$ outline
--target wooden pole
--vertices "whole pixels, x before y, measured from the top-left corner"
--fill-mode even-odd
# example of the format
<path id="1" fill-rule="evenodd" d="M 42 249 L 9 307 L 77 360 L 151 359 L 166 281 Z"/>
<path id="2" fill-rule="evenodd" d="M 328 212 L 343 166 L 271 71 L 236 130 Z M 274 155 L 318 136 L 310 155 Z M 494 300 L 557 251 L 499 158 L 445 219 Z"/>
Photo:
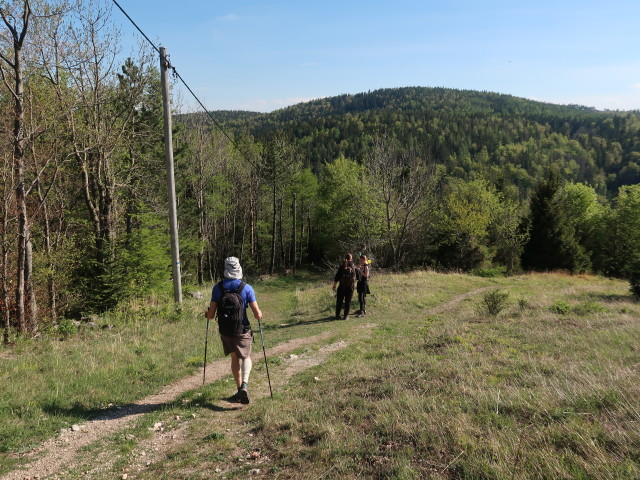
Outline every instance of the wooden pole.
<path id="1" fill-rule="evenodd" d="M 164 47 L 160 47 L 160 58 L 164 123 L 165 150 L 169 206 L 171 245 L 174 300 L 177 303 L 182 303 L 181 276 L 181 272 L 179 254 L 179 243 L 175 187 L 174 168 L 174 164 L 172 142 L 172 131 L 169 88 L 168 73 L 169 64 Z"/>

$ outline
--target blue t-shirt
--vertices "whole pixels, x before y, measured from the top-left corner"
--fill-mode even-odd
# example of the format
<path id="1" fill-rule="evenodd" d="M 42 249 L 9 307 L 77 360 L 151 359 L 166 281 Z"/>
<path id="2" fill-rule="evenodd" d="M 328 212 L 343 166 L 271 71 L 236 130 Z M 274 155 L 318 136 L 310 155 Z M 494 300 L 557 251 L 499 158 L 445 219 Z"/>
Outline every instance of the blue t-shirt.
<path id="1" fill-rule="evenodd" d="M 241 293 L 241 296 L 243 300 L 244 312 L 243 324 L 248 325 L 249 321 L 247 315 L 247 310 L 248 304 L 256 301 L 255 293 L 253 289 L 249 284 L 246 284 Z M 229 279 L 224 278 L 222 282 L 225 289 L 230 290 L 238 288 L 243 280 Z M 212 302 L 218 303 L 222 296 L 222 292 L 217 282 L 212 289 L 211 303 Z"/>

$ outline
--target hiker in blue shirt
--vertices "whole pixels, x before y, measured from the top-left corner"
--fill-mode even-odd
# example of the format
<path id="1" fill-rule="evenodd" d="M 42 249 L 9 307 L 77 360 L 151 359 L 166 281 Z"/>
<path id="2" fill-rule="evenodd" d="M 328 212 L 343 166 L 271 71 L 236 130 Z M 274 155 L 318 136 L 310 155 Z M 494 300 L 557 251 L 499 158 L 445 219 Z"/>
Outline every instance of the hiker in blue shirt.
<path id="1" fill-rule="evenodd" d="M 204 316 L 212 320 L 218 311 L 218 322 L 224 354 L 231 356 L 231 370 L 238 389 L 236 393 L 231 397 L 231 401 L 245 404 L 249 403 L 248 386 L 249 377 L 252 366 L 251 351 L 253 336 L 246 310 L 247 306 L 251 308 L 255 319 L 262 320 L 262 313 L 258 305 L 253 288 L 249 285 L 242 281 L 242 270 L 239 261 L 236 257 L 229 257 L 224 260 L 225 267 L 222 281 L 215 284 L 212 290 L 210 305 Z M 230 331 L 225 322 L 225 313 L 228 309 L 234 315 L 233 305 L 227 306 L 229 297 L 233 301 L 233 297 L 240 299 L 235 314 L 239 316 L 237 324 Z"/>

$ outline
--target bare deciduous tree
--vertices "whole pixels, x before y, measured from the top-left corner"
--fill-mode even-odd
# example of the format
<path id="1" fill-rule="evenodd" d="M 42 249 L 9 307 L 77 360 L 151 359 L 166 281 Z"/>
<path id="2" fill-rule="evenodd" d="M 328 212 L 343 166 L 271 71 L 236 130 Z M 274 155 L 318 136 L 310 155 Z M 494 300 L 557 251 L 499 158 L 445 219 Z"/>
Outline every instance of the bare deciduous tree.
<path id="1" fill-rule="evenodd" d="M 382 202 L 384 209 L 386 231 L 383 237 L 383 242 L 389 251 L 387 262 L 395 269 L 402 264 L 408 248 L 414 238 L 423 215 L 428 211 L 426 207 L 436 187 L 434 166 L 426 163 L 414 151 L 400 150 L 391 139 L 383 136 L 374 137 L 373 144 L 367 153 L 366 162 L 368 177 L 375 197 Z"/>
<path id="2" fill-rule="evenodd" d="M 0 53 L 0 75 L 12 99 L 14 116 L 12 133 L 13 153 L 13 166 L 15 182 L 15 198 L 18 221 L 18 228 L 16 300 L 16 311 L 18 327 L 22 333 L 35 324 L 36 302 L 33 294 L 32 267 L 32 249 L 29 220 L 27 212 L 27 196 L 25 186 L 25 164 L 27 136 L 25 133 L 24 96 L 25 81 L 24 76 L 24 56 L 25 40 L 30 27 L 33 12 L 29 0 L 10 4 L 4 3 L 0 9 L 0 16 L 8 33 L 2 35 L 4 47 Z"/>

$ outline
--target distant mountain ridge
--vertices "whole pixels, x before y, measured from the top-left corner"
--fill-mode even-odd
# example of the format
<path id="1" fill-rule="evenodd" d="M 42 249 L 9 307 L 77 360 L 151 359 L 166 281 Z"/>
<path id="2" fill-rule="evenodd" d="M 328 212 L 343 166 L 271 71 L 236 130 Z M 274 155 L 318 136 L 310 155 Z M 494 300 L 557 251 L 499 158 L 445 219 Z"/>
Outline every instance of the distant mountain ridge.
<path id="1" fill-rule="evenodd" d="M 403 87 L 377 90 L 355 94 L 347 94 L 305 102 L 268 113 L 216 111 L 211 114 L 235 135 L 248 134 L 261 141 L 267 141 L 274 135 L 283 135 L 297 145 L 307 164 L 314 169 L 342 155 L 361 161 L 374 136 L 382 134 L 395 138 L 401 147 L 419 152 L 420 156 L 445 165 L 451 174 L 463 177 L 472 175 L 481 159 L 485 163 L 511 171 L 522 168 L 535 180 L 552 163 L 557 163 L 565 179 L 590 183 L 599 188 L 602 193 L 615 191 L 620 185 L 640 182 L 640 111 L 599 111 L 593 108 L 575 105 L 555 105 L 498 93 L 427 87 Z"/>
<path id="2" fill-rule="evenodd" d="M 247 111 L 219 110 L 211 112 L 217 120 L 231 122 L 253 120 L 259 123 L 268 118 L 281 121 L 287 121 L 294 117 L 302 120 L 379 109 L 414 108 L 418 106 L 429 106 L 433 109 L 471 107 L 498 113 L 523 114 L 538 114 L 545 111 L 557 113 L 582 112 L 598 114 L 618 114 L 626 112 L 600 111 L 594 108 L 580 105 L 561 105 L 537 101 L 500 93 L 469 90 L 461 90 L 438 87 L 402 87 L 375 90 L 353 94 L 345 94 L 303 102 L 266 113 Z"/>

